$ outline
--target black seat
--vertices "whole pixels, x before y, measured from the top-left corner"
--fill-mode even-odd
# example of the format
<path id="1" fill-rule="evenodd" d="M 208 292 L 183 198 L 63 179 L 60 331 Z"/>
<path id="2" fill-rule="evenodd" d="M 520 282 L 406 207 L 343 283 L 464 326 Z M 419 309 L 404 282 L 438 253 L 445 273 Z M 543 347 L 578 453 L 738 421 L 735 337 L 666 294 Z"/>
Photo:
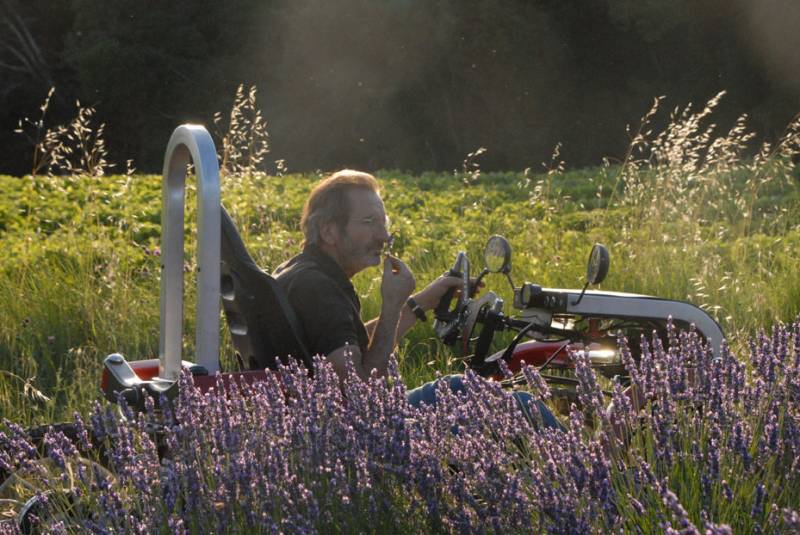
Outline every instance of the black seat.
<path id="1" fill-rule="evenodd" d="M 242 362 L 250 369 L 275 369 L 279 362 L 287 363 L 290 358 L 298 359 L 311 371 L 312 360 L 303 340 L 302 328 L 283 290 L 274 278 L 259 268 L 248 252 L 229 214 L 221 206 L 221 293 L 223 308 L 234 346 Z"/>

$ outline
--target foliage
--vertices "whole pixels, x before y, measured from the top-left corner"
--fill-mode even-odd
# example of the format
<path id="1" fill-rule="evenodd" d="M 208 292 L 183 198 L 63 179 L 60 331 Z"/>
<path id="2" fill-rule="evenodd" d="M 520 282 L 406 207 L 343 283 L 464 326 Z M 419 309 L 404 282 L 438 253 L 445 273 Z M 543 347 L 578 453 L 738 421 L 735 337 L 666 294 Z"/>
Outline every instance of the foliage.
<path id="1" fill-rule="evenodd" d="M 797 151 L 797 124 L 773 145 L 763 145 L 756 159 L 742 158 L 738 147 L 752 136 L 744 127 L 715 138 L 691 112 L 681 112 L 666 133 L 634 138 L 629 158 L 621 165 L 565 172 L 557 150 L 545 175 L 482 173 L 474 162 L 461 174 L 412 176 L 399 172 L 381 172 L 383 195 L 397 235 L 395 251 L 410 264 L 420 286 L 443 272 L 459 249 L 478 260 L 487 237 L 494 233 L 508 235 L 514 250 L 512 275 L 517 283 L 528 280 L 552 287 L 578 287 L 584 270 L 585 256 L 595 241 L 610 246 L 613 267 L 604 288 L 692 301 L 713 315 L 736 345 L 769 321 L 789 321 L 797 312 L 800 290 L 795 268 L 799 243 L 797 175 L 792 163 Z M 22 381 L 0 375 L 2 413 L 27 424 L 64 418 L 92 397 L 102 356 L 117 350 L 137 359 L 157 354 L 160 217 L 160 177 L 143 175 L 0 178 L 0 234 L 6 247 L 0 266 L 0 369 L 23 379 L 52 399 L 49 403 L 22 395 Z M 270 270 L 299 250 L 301 237 L 298 225 L 302 204 L 318 176 L 245 174 L 233 173 L 222 179 L 223 202 L 235 218 L 246 243 L 259 264 Z M 414 384 L 431 378 L 436 370 L 449 373 L 457 365 L 435 339 L 429 327 L 419 325 L 401 346 L 403 375 Z M 379 312 L 379 274 L 367 270 L 355 279 L 366 318 Z M 187 209 L 187 273 L 194 267 L 193 240 L 189 223 L 194 217 L 194 188 L 190 181 Z M 511 302 L 505 282 L 488 278 L 492 289 Z M 193 284 L 187 284 L 187 307 L 194 302 Z M 231 367 L 231 348 L 225 347 L 222 360 Z M 193 314 L 187 314 L 185 333 L 193 330 Z M 184 348 L 191 355 L 193 340 L 188 335 Z"/>

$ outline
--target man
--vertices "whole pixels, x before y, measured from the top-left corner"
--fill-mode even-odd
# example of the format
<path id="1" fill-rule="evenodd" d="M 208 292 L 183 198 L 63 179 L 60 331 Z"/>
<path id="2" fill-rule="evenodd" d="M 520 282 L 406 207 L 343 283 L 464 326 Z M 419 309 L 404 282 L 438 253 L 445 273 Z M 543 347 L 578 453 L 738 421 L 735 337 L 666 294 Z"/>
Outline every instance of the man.
<path id="1" fill-rule="evenodd" d="M 342 378 L 346 372 L 346 360 L 350 359 L 359 377 L 366 379 L 375 368 L 379 375 L 385 375 L 389 358 L 398 341 L 426 311 L 433 308 L 448 289 L 460 285 L 457 277 L 440 277 L 419 293 L 410 298 L 416 281 L 408 267 L 398 258 L 382 255 L 389 238 L 385 208 L 379 194 L 379 185 L 373 176 L 363 172 L 343 170 L 320 182 L 310 195 L 303 210 L 301 225 L 305 238 L 303 252 L 282 265 L 275 271 L 275 277 L 286 291 L 301 323 L 310 353 L 325 355 Z M 364 324 L 360 316 L 360 302 L 350 279 L 361 270 L 382 263 L 384 267 L 381 285 L 381 309 L 378 317 Z"/>
<path id="2" fill-rule="evenodd" d="M 350 170 L 342 170 L 321 181 L 310 194 L 302 213 L 301 226 L 305 238 L 303 252 L 279 266 L 274 275 L 287 294 L 301 324 L 308 350 L 313 355 L 324 355 L 341 378 L 346 377 L 348 359 L 361 379 L 367 379 L 374 369 L 380 375 L 386 375 L 389 359 L 398 341 L 417 321 L 426 319 L 426 312 L 434 308 L 448 289 L 460 287 L 460 278 L 443 275 L 412 296 L 416 284 L 413 274 L 399 258 L 383 255 L 383 250 L 390 238 L 387 228 L 387 217 L 376 180 L 371 174 Z M 350 279 L 361 270 L 382 264 L 383 268 L 381 287 L 381 308 L 378 317 L 364 324 L 360 315 L 360 302 Z M 415 405 L 435 402 L 435 383 L 429 383 L 409 392 L 409 401 Z M 538 402 L 539 408 L 546 425 L 559 425 L 544 405 Z M 443 377 L 455 392 L 464 389 L 459 376 Z M 530 395 L 519 393 L 517 398 L 525 413 L 529 416 Z"/>

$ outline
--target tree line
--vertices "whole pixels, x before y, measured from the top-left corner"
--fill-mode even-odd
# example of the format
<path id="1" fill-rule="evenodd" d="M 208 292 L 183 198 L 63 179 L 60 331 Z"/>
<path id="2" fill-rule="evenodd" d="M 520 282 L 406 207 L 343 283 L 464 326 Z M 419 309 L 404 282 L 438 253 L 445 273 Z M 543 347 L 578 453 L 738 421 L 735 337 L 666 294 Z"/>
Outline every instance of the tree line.
<path id="1" fill-rule="evenodd" d="M 139 170 L 159 172 L 167 139 L 175 126 L 188 120 L 212 125 L 213 112 L 229 110 L 238 85 L 255 86 L 271 138 L 267 163 L 283 158 L 292 172 L 350 166 L 368 169 L 449 170 L 460 167 L 466 155 L 483 146 L 482 169 L 537 168 L 561 142 L 561 155 L 571 166 L 598 164 L 604 156 L 621 157 L 629 141 L 625 126 L 636 123 L 660 94 L 669 106 L 703 103 L 723 89 L 728 92 L 715 117 L 722 129 L 747 112 L 752 129 L 774 138 L 800 109 L 799 6 L 791 0 L 752 2 L 744 0 L 393 0 L 174 0 L 167 2 L 120 0 L 0 0 L 0 173 L 30 173 L 30 143 L 13 132 L 22 117 L 38 118 L 40 105 L 51 87 L 56 87 L 46 120 L 56 125 L 76 114 L 75 102 L 96 108 L 95 120 L 106 124 L 104 135 L 111 162 L 132 159 Z"/>

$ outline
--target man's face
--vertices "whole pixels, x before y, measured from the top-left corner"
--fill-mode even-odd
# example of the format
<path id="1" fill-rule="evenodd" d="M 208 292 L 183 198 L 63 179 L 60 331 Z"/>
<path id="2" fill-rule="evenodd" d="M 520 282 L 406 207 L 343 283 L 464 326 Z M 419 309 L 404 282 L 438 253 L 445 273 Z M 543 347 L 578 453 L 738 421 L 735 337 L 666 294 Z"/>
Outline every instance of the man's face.
<path id="1" fill-rule="evenodd" d="M 370 266 L 380 265 L 382 251 L 389 238 L 387 227 L 387 219 L 383 203 L 379 195 L 371 190 L 359 189 L 348 190 L 349 210 L 349 217 L 344 229 L 336 229 L 336 240 L 335 247 L 339 263 L 349 277 Z"/>

